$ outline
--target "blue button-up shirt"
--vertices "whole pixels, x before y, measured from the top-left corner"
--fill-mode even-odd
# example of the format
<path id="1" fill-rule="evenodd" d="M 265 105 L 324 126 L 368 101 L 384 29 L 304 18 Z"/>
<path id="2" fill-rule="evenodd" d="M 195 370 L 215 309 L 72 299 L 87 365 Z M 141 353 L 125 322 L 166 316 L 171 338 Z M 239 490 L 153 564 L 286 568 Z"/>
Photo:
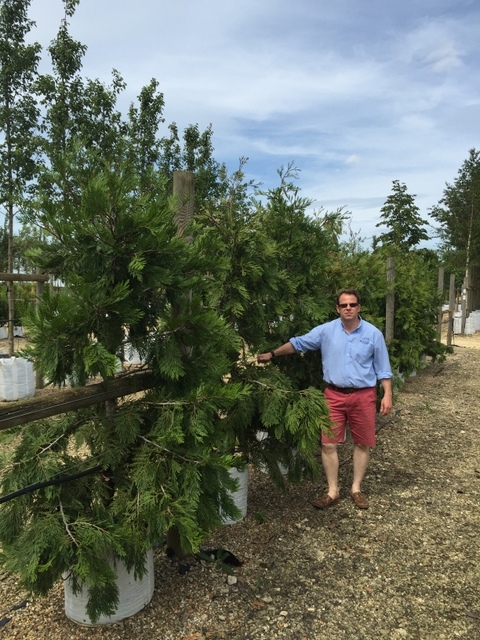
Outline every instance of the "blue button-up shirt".
<path id="1" fill-rule="evenodd" d="M 353 331 L 347 334 L 340 317 L 330 322 L 318 326 L 303 336 L 290 338 L 290 342 L 297 352 L 303 353 L 307 351 L 317 350 L 321 351 L 324 380 L 328 383 L 341 387 L 351 387 L 360 388 L 376 386 L 376 381 L 393 377 L 389 361 L 388 353 L 383 335 L 375 326 L 360 318 L 360 325 Z"/>

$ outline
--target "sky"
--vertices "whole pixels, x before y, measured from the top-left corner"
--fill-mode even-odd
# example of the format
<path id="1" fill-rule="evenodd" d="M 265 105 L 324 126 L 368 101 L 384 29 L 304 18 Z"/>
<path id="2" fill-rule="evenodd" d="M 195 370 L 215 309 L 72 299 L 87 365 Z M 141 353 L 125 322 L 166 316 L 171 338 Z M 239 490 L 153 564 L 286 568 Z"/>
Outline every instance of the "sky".
<path id="1" fill-rule="evenodd" d="M 234 172 L 241 157 L 249 157 L 245 170 L 247 177 L 271 189 L 279 184 L 277 171 L 291 163 L 299 169 L 297 184 L 303 196 L 313 199 L 312 210 L 334 211 L 342 206 L 350 215 L 350 230 L 368 243 L 385 228 L 376 228 L 384 201 L 391 193 L 394 179 L 406 185 L 424 219 L 431 221 L 428 210 L 441 200 L 446 183 L 452 184 L 472 148 L 480 149 L 480 2 L 474 0 L 231 0 L 82 0 L 70 20 L 70 34 L 87 46 L 82 75 L 109 83 L 112 69 L 118 70 L 128 86 L 122 97 L 126 109 L 152 77 L 157 79 L 165 100 L 165 136 L 168 123 L 176 122 L 180 129 L 196 122 L 202 130 L 212 125 L 215 158 Z M 37 23 L 30 36 L 45 47 L 55 36 L 64 13 L 61 0 L 32 0 L 29 17 Z M 436 246 L 434 228 L 429 228 L 431 239 L 425 246 Z"/>

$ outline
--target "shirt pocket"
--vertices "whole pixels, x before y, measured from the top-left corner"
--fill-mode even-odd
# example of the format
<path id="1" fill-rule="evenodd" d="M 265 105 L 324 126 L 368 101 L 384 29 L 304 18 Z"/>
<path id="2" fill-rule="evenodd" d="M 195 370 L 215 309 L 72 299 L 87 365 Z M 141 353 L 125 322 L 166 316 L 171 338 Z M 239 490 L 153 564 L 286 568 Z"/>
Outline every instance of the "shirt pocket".
<path id="1" fill-rule="evenodd" d="M 358 363 L 362 365 L 370 364 L 372 360 L 374 348 L 372 343 L 368 340 L 364 339 L 356 343 L 353 355 L 354 360 Z"/>

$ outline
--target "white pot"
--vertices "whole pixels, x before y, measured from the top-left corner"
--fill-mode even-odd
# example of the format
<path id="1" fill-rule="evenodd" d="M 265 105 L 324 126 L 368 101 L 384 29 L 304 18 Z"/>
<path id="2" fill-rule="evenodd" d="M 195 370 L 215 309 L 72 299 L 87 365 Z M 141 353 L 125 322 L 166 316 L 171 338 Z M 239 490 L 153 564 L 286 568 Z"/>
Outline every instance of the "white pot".
<path id="1" fill-rule="evenodd" d="M 244 470 L 240 472 L 237 468 L 233 467 L 228 471 L 231 477 L 238 480 L 239 487 L 237 491 L 230 493 L 236 506 L 241 512 L 241 517 L 234 519 L 226 516 L 222 516 L 223 524 L 234 524 L 242 520 L 246 516 L 247 512 L 248 488 L 249 473 L 248 466 L 245 466 Z"/>
<path id="2" fill-rule="evenodd" d="M 142 579 L 135 580 L 133 571 L 128 573 L 122 560 L 112 561 L 112 565 L 117 572 L 117 584 L 119 591 L 119 600 L 116 612 L 111 616 L 101 616 L 94 625 L 102 625 L 114 623 L 133 615 L 145 607 L 150 601 L 153 595 L 154 587 L 154 573 L 153 550 L 149 550 L 146 555 L 146 571 Z M 85 587 L 77 594 L 73 594 L 71 579 L 67 576 L 64 580 L 65 612 L 68 618 L 82 625 L 93 625 L 86 611 L 86 607 L 88 600 L 88 591 Z"/>

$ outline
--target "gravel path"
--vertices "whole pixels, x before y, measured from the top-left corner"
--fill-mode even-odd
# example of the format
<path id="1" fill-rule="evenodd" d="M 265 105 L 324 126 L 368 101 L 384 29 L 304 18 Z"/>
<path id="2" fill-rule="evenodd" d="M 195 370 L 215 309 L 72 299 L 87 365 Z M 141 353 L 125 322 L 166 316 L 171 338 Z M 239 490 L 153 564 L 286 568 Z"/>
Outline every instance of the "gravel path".
<path id="1" fill-rule="evenodd" d="M 110 626 L 81 627 L 64 616 L 62 584 L 46 598 L 32 600 L 16 589 L 13 578 L 0 573 L 0 636 L 10 639 L 81 640 L 141 639 L 170 640 L 265 639 L 284 638 L 292 640 L 374 640 L 381 639 L 450 640 L 457 638 L 480 640 L 480 562 L 479 543 L 480 521 L 480 336 L 456 340 L 455 353 L 444 363 L 431 365 L 409 379 L 396 399 L 393 415 L 379 422 L 378 441 L 363 488 L 372 505 L 366 512 L 355 509 L 347 493 L 351 476 L 351 442 L 347 442 L 341 453 L 342 500 L 332 508 L 321 513 L 310 506 L 311 499 L 325 488 L 303 483 L 282 494 L 258 470 L 251 474 L 247 519 L 237 524 L 223 527 L 206 546 L 227 548 L 245 563 L 229 577 L 214 565 L 195 560 L 185 573 L 159 549 L 155 553 L 156 586 L 152 602 L 136 616 Z"/>

